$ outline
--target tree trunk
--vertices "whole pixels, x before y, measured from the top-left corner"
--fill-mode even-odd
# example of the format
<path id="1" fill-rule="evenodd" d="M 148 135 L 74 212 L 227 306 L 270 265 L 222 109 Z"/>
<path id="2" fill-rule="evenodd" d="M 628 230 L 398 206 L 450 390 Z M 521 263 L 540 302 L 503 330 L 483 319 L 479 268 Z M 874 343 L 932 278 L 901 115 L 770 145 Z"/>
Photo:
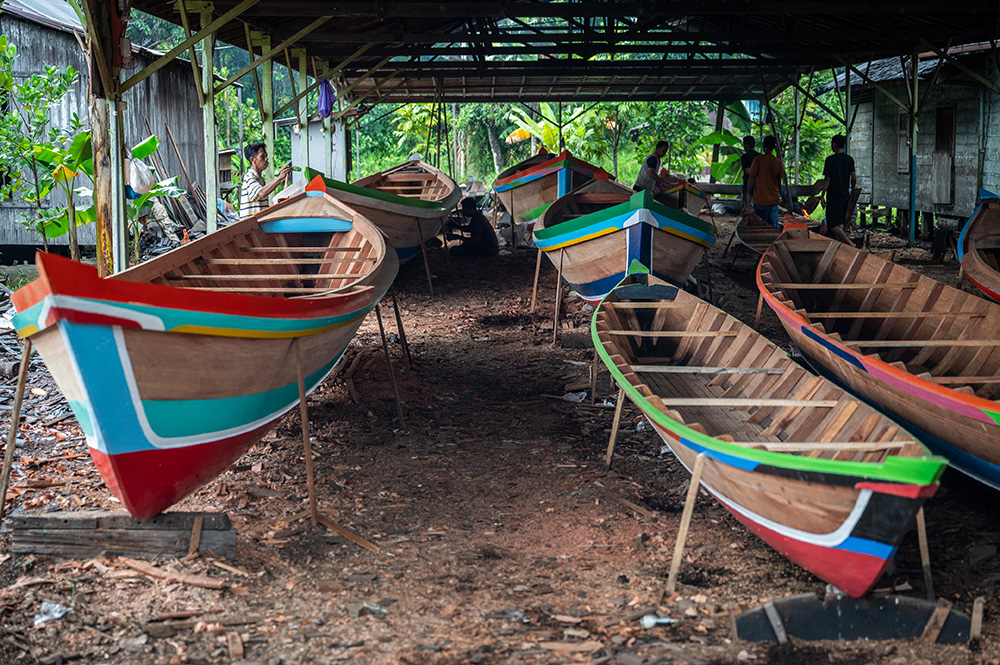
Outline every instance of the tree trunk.
<path id="1" fill-rule="evenodd" d="M 43 246 L 43 251 L 48 252 L 49 250 L 47 237 L 45 231 L 44 224 L 41 220 L 41 200 L 36 158 L 33 155 L 31 165 L 33 178 L 34 178 L 36 193 L 36 210 L 38 214 L 38 226 L 37 230 L 41 234 Z"/>
<path id="2" fill-rule="evenodd" d="M 70 247 L 71 258 L 76 261 L 80 261 L 80 254 L 77 235 L 75 203 L 73 199 L 72 184 L 68 188 L 68 204 L 67 215 L 68 235 Z"/>
<path id="3" fill-rule="evenodd" d="M 113 273 L 112 207 L 111 200 L 111 161 L 109 116 L 107 100 L 91 95 L 89 105 L 93 149 L 94 189 L 94 200 L 96 215 L 97 259 L 98 272 L 101 277 L 106 277 Z"/>
<path id="4" fill-rule="evenodd" d="M 493 124 L 487 122 L 486 127 L 488 140 L 495 168 L 497 173 L 501 172 L 503 169 L 503 164 L 501 151 L 495 128 Z"/>

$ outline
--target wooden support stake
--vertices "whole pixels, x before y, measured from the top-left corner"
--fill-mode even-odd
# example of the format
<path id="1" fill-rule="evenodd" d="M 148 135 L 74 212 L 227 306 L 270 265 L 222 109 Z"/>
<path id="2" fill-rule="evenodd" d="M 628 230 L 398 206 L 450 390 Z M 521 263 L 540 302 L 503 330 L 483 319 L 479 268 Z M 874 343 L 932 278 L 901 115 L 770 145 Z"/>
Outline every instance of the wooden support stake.
<path id="1" fill-rule="evenodd" d="M 342 526 L 325 515 L 320 515 L 319 519 L 322 524 L 347 539 L 361 547 L 376 553 L 381 553 L 380 548 Z"/>
<path id="2" fill-rule="evenodd" d="M 974 601 L 970 627 L 969 640 L 971 645 L 980 639 L 982 634 L 982 626 L 984 609 L 984 605 L 986 600 L 986 596 L 979 596 Z"/>
<path id="3" fill-rule="evenodd" d="M 605 471 L 610 470 L 611 466 L 611 462 L 613 455 L 621 417 L 623 405 L 625 399 L 624 388 L 619 388 L 612 429 L 607 449 L 605 463 Z"/>
<path id="4" fill-rule="evenodd" d="M 557 279 L 556 293 L 554 311 L 554 324 L 552 345 L 556 345 L 559 329 L 559 320 L 561 305 L 561 291 L 564 253 L 565 249 L 561 249 L 560 252 Z"/>
<path id="5" fill-rule="evenodd" d="M 782 621 L 773 602 L 769 600 L 763 605 L 765 613 L 772 628 L 779 644 L 786 644 L 788 641 L 788 636 Z"/>
<path id="6" fill-rule="evenodd" d="M 704 249 L 703 252 L 703 264 L 705 281 L 707 285 L 708 301 L 709 303 L 714 305 L 714 291 L 711 278 L 710 263 L 708 249 Z"/>
<path id="7" fill-rule="evenodd" d="M 406 428 L 401 401 L 393 369 L 388 347 L 379 305 L 377 304 L 375 308 L 376 316 L 380 331 L 384 353 L 388 368 L 396 403 L 399 422 L 401 431 L 405 431 Z"/>
<path id="8" fill-rule="evenodd" d="M 300 338 L 295 338 L 293 342 L 295 354 L 299 393 L 301 426 L 307 476 L 307 485 L 309 498 L 310 524 L 315 527 L 318 523 L 318 508 L 315 488 L 313 462 L 311 446 L 308 413 L 306 398 L 305 378 L 300 343 Z"/>
<path id="9" fill-rule="evenodd" d="M 425 268 L 426 275 L 429 287 L 430 295 L 433 296 L 434 292 L 431 273 L 428 260 L 427 251 L 420 219 L 418 218 L 416 221 L 421 247 L 421 251 Z"/>
<path id="10" fill-rule="evenodd" d="M 600 362 L 599 355 L 595 346 L 593 363 L 591 369 L 590 403 L 595 404 L 596 400 L 597 378 Z"/>
<path id="11" fill-rule="evenodd" d="M 409 369 L 413 364 L 412 359 L 399 309 L 394 285 L 390 287 L 390 291 L 392 298 L 392 303 L 402 346 L 407 360 L 407 365 L 403 366 L 406 372 L 409 377 Z"/>
<path id="12" fill-rule="evenodd" d="M 922 642 L 934 643 L 936 642 L 951 611 L 952 603 L 944 599 L 939 599 L 928 621 L 920 638 Z"/>
<path id="13" fill-rule="evenodd" d="M 692 515 L 695 502 L 700 485 L 700 479 L 704 465 L 705 457 L 703 453 L 698 455 L 693 468 L 679 530 L 676 541 L 666 589 L 667 596 L 674 594 L 676 586 L 676 579 L 682 559 L 684 547 Z"/>
<path id="14" fill-rule="evenodd" d="M 529 313 L 534 313 L 536 306 L 536 301 L 539 278 L 543 252 L 540 248 L 538 250 L 535 269 L 533 286 L 531 303 Z"/>
<path id="15" fill-rule="evenodd" d="M 11 418 L 3 461 L 2 476 L 0 476 L 0 521 L 1 523 L 6 509 L 6 495 L 20 421 L 20 414 L 32 349 L 32 342 L 28 337 L 24 342 L 13 406 L 11 412 Z"/>
<path id="16" fill-rule="evenodd" d="M 928 601 L 933 601 L 935 597 L 932 576 L 924 512 L 922 507 L 917 511 L 916 520 L 920 555 L 924 578 L 926 593 L 926 597 Z"/>
<path id="17" fill-rule="evenodd" d="M 755 319 L 753 327 L 754 331 L 759 331 L 759 324 L 761 316 L 764 296 L 762 291 L 759 296 Z"/>
<path id="18" fill-rule="evenodd" d="M 187 555 L 190 556 L 198 552 L 200 544 L 204 518 L 201 514 L 194 518 Z"/>

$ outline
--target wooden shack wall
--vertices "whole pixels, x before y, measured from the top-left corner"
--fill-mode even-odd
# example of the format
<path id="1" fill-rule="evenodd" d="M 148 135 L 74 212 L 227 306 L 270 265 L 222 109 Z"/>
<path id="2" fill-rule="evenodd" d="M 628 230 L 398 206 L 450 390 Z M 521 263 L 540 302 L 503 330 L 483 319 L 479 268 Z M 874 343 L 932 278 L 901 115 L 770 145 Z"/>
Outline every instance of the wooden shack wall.
<path id="1" fill-rule="evenodd" d="M 142 120 L 144 116 L 160 141 L 159 155 L 167 171 L 166 175 L 156 174 L 157 179 L 178 175 L 178 185 L 188 188 L 177 158 L 164 128 L 169 126 L 176 140 L 189 175 L 204 188 L 204 126 L 190 63 L 177 60 L 160 70 L 125 94 L 124 139 L 128 145 L 134 145 L 149 135 Z M 53 126 L 65 127 L 74 113 L 86 124 L 89 117 L 85 60 L 74 34 L 30 22 L 9 14 L 0 13 L 0 31 L 17 47 L 19 56 L 15 64 L 15 78 L 22 80 L 50 65 L 63 69 L 70 65 L 82 73 L 61 104 L 52 109 L 51 122 Z M 42 245 L 39 234 L 24 228 L 21 213 L 31 213 L 33 205 L 20 200 L 0 200 L 0 245 Z M 152 55 L 138 53 L 122 75 L 124 79 L 153 61 Z M 92 246 L 97 241 L 93 224 L 79 229 L 80 243 Z M 65 197 L 54 193 L 42 205 L 65 205 Z M 68 243 L 67 236 L 51 240 L 55 244 L 64 245 Z"/>
<path id="2" fill-rule="evenodd" d="M 918 118 L 916 160 L 917 210 L 961 218 L 970 216 L 976 204 L 980 152 L 983 133 L 980 99 L 984 88 L 967 84 L 943 82 L 932 89 Z M 860 103 L 851 138 L 851 154 L 855 158 L 859 183 L 866 193 L 863 199 L 877 205 L 906 210 L 910 207 L 910 175 L 899 170 L 900 115 L 906 112 L 880 92 L 875 91 L 871 100 Z M 955 111 L 954 160 L 954 195 L 952 204 L 935 203 L 934 184 L 936 160 L 935 153 L 938 108 L 951 107 Z M 985 152 L 984 187 L 1000 181 L 1000 135 L 989 140 L 994 149 Z M 888 91 L 902 101 L 907 101 L 907 90 L 900 81 L 883 83 Z M 991 112 L 993 132 L 1000 130 L 1000 100 Z M 922 91 L 918 88 L 922 99 L 927 89 L 926 84 Z M 985 131 L 991 131 L 988 122 Z"/>

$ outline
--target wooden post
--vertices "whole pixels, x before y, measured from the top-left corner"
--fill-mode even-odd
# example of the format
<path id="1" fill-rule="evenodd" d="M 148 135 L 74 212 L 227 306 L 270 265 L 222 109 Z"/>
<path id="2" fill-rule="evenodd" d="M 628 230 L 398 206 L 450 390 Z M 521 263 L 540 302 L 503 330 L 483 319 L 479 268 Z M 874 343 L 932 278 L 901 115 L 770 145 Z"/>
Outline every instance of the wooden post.
<path id="1" fill-rule="evenodd" d="M 20 414 L 32 349 L 32 343 L 29 337 L 24 342 L 17 383 L 11 415 L 11 419 L 5 451 L 2 472 L 0 479 L 0 521 L 1 523 L 6 509 L 6 496 L 9 479 L 20 421 Z"/>
<path id="2" fill-rule="evenodd" d="M 764 298 L 763 293 L 760 293 L 759 296 L 755 319 L 754 324 L 754 330 L 759 332 L 759 324 L 762 312 L 762 307 Z"/>
<path id="3" fill-rule="evenodd" d="M 529 313 L 534 313 L 536 306 L 536 301 L 538 284 L 543 253 L 541 249 L 538 249 L 534 278 L 531 303 Z"/>
<path id="4" fill-rule="evenodd" d="M 708 249 L 706 248 L 703 252 L 703 259 L 704 275 L 707 286 L 708 300 L 710 304 L 714 305 L 714 291 L 710 271 L 710 263 Z"/>
<path id="5" fill-rule="evenodd" d="M 554 311 L 554 327 L 552 344 L 555 345 L 557 341 L 559 329 L 559 321 L 561 301 L 561 293 L 562 277 L 564 253 L 565 249 L 560 249 L 560 253 L 558 270 L 555 302 Z"/>
<path id="6" fill-rule="evenodd" d="M 218 227 L 218 217 L 217 200 L 219 196 L 218 179 L 218 152 L 217 131 L 215 122 L 214 65 L 215 32 L 207 35 L 202 41 L 202 86 L 206 92 L 202 106 L 205 137 L 206 204 L 204 213 L 207 233 L 215 232 Z M 199 4 L 200 17 L 202 29 L 213 21 L 212 5 L 208 3 Z M 273 159 L 274 155 L 269 152 L 269 156 Z"/>
<path id="7" fill-rule="evenodd" d="M 311 446 L 308 414 L 306 398 L 305 378 L 300 343 L 300 338 L 295 338 L 293 342 L 294 347 L 298 382 L 300 406 L 300 416 L 302 423 L 302 439 L 303 439 L 309 499 L 309 512 L 311 525 L 315 527 L 318 523 L 318 508 L 315 488 L 313 462 Z"/>
<path id="8" fill-rule="evenodd" d="M 611 434 L 609 440 L 605 462 L 605 471 L 610 470 L 611 466 L 611 462 L 613 455 L 621 417 L 623 405 L 625 398 L 624 389 L 620 388 L 618 394 Z"/>
<path id="9" fill-rule="evenodd" d="M 916 521 L 918 534 L 918 542 L 925 585 L 926 595 L 927 601 L 933 601 L 935 597 L 931 569 L 925 519 L 923 507 L 918 510 L 916 517 Z"/>
<path id="10" fill-rule="evenodd" d="M 431 296 L 434 295 L 432 280 L 423 232 L 422 231 L 422 226 L 419 217 L 416 221 L 421 247 L 421 251 L 425 268 L 426 275 Z"/>
<path id="11" fill-rule="evenodd" d="M 95 185 L 93 199 L 95 204 L 96 218 L 95 224 L 97 251 L 97 264 L 99 277 L 106 277 L 113 273 L 113 239 L 112 228 L 114 223 L 112 214 L 110 128 L 108 100 L 98 97 L 91 97 L 89 106 L 93 152 L 94 181 Z"/>
<path id="12" fill-rule="evenodd" d="M 674 593 L 676 585 L 676 580 L 682 558 L 685 543 L 693 511 L 694 505 L 700 485 L 700 479 L 705 461 L 704 453 L 698 455 L 693 468 L 679 530 L 675 546 L 666 589 L 666 596 Z"/>
<path id="13" fill-rule="evenodd" d="M 401 401 L 392 365 L 381 315 L 380 310 L 380 305 L 377 304 L 375 308 L 376 316 L 380 331 L 384 353 L 388 367 L 392 386 L 395 398 L 400 426 L 400 430 L 406 430 Z"/>

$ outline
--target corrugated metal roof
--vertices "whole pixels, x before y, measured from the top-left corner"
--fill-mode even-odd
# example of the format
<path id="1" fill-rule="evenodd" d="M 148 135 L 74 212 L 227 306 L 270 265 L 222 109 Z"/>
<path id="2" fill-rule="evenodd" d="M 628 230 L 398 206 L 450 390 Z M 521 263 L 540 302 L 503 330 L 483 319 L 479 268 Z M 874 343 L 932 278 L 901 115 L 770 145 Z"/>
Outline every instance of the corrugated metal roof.
<path id="1" fill-rule="evenodd" d="M 74 10 L 66 0 L 31 0 L 27 3 L 23 0 L 5 0 L 2 4 L 2 11 L 43 25 L 68 32 L 82 32 L 83 28 Z"/>

